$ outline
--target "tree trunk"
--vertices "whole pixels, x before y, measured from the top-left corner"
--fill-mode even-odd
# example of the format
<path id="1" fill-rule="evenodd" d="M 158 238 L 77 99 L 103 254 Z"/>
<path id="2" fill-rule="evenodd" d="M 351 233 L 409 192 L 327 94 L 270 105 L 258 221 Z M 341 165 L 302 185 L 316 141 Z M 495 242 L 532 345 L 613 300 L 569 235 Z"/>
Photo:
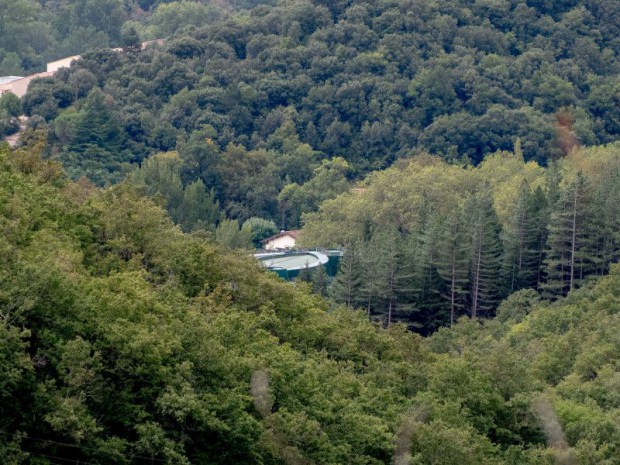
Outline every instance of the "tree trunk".
<path id="1" fill-rule="evenodd" d="M 477 316 L 478 303 L 480 282 L 480 271 L 482 255 L 482 248 L 478 245 L 475 268 L 474 279 L 472 285 L 472 305 L 471 314 L 472 318 L 476 318 Z"/>
<path id="2" fill-rule="evenodd" d="M 571 238 L 571 247 L 570 266 L 569 264 L 570 272 L 570 283 L 569 290 L 573 291 L 574 287 L 575 267 L 575 258 L 576 240 L 577 218 L 578 189 L 576 190 L 574 195 L 573 206 L 573 212 Z"/>

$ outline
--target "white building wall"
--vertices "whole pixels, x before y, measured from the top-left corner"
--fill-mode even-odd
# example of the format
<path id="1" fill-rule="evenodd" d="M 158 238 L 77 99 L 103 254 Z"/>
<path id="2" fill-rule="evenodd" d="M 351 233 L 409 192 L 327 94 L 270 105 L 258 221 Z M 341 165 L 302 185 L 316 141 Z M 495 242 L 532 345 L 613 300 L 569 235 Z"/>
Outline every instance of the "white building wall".
<path id="1" fill-rule="evenodd" d="M 69 57 L 65 58 L 53 62 L 47 63 L 47 72 L 51 73 L 55 73 L 57 71 L 62 68 L 66 68 L 70 67 L 71 63 L 76 60 L 80 59 L 82 57 L 79 55 Z"/>
<path id="2" fill-rule="evenodd" d="M 296 241 L 294 238 L 288 235 L 286 235 L 270 241 L 265 244 L 265 250 L 287 249 L 294 248 Z"/>

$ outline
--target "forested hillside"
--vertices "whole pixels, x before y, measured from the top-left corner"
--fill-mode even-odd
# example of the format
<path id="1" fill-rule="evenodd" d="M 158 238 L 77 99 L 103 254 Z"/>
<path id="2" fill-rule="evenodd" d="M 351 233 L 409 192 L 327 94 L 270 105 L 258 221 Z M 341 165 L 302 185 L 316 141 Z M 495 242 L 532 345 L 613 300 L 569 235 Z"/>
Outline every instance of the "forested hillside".
<path id="1" fill-rule="evenodd" d="M 242 221 L 253 216 L 274 220 L 280 228 L 298 227 L 301 213 L 314 211 L 321 202 L 347 190 L 347 180 L 358 179 L 370 171 L 390 166 L 396 160 L 426 151 L 445 159 L 477 164 L 496 150 L 511 150 L 519 137 L 524 158 L 544 165 L 578 145 L 598 145 L 616 140 L 620 131 L 618 111 L 620 12 L 613 0 L 522 1 L 512 0 L 480 1 L 324 1 L 292 0 L 210 18 L 184 13 L 198 6 L 193 3 L 160 5 L 149 21 L 126 23 L 145 39 L 166 36 L 166 46 L 123 54 L 110 51 L 91 52 L 69 70 L 33 84 L 22 105 L 32 125 L 48 129 L 48 156 L 63 162 L 71 178 L 86 175 L 99 185 L 116 182 L 154 152 L 177 150 L 180 161 L 177 171 L 184 188 L 199 180 L 228 216 Z"/>
<path id="2" fill-rule="evenodd" d="M 103 464 L 426 465 L 620 465 L 620 143 L 620 11 L 615 0 L 326 0 L 0 0 L 0 75 L 39 72 L 49 60 L 79 53 L 84 58 L 50 78 L 35 80 L 23 100 L 8 93 L 0 97 L 0 133 L 16 131 L 22 114 L 30 118 L 16 150 L 0 142 L 0 463 L 10 465 Z M 329 285 L 322 267 L 290 284 L 263 270 L 248 252 L 280 229 L 302 227 L 301 245 L 343 248 L 339 273 Z M 165 38 L 143 51 L 140 42 Z"/>
<path id="3" fill-rule="evenodd" d="M 503 298 L 520 289 L 536 289 L 547 299 L 555 299 L 582 285 L 593 277 L 603 275 L 620 257 L 620 144 L 578 150 L 544 168 L 532 161 L 525 163 L 518 144 L 516 153 L 502 152 L 488 157 L 476 168 L 449 165 L 437 158 L 422 156 L 400 161 L 389 169 L 372 175 L 354 189 L 322 205 L 319 211 L 305 216 L 302 243 L 312 246 L 344 247 L 346 251 L 339 274 L 331 287 L 331 295 L 337 302 L 367 310 L 368 314 L 387 322 L 399 320 L 426 332 L 450 323 L 464 313 L 473 317 L 491 316 Z"/>
<path id="4" fill-rule="evenodd" d="M 553 304 L 543 302 L 534 290 L 519 291 L 502 303 L 495 320 L 464 319 L 426 340 L 395 325 L 387 331 L 368 322 L 364 313 L 341 308 L 328 312 L 326 302 L 259 269 L 252 259 L 225 253 L 199 235 L 184 235 L 152 201 L 138 195 L 129 183 L 100 192 L 87 183 L 67 181 L 59 165 L 42 159 L 32 150 L 9 151 L 5 145 L 0 148 L 0 462 L 7 465 L 78 463 L 107 464 L 285 464 L 548 465 L 557 464 L 616 465 L 620 463 L 619 381 L 620 321 L 620 269 Z"/>
<path id="5" fill-rule="evenodd" d="M 120 46 L 133 40 L 136 28 L 144 28 L 145 36 L 157 38 L 174 33 L 176 29 L 190 24 L 203 25 L 221 18 L 238 8 L 250 8 L 262 3 L 274 3 L 269 0 L 249 0 L 201 1 L 180 3 L 167 0 L 0 0 L 0 75 L 24 75 L 44 71 L 46 62 L 82 53 L 88 50 L 112 46 Z"/>

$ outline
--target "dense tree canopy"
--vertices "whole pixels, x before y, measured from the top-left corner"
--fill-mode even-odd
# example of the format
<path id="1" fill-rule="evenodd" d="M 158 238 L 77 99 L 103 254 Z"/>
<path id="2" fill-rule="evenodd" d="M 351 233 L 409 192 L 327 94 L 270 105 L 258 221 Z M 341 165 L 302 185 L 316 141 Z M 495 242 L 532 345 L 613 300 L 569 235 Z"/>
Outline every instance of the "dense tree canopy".
<path id="1" fill-rule="evenodd" d="M 562 459 L 569 463 L 618 465 L 620 454 L 617 387 L 620 322 L 620 271 L 615 266 L 611 274 L 555 303 L 544 302 L 531 290 L 516 292 L 501 304 L 494 320 L 464 319 L 426 339 L 393 325 L 388 331 L 368 322 L 365 314 L 342 308 L 331 310 L 302 283 L 292 286 L 259 269 L 252 259 L 231 254 L 205 240 L 204 234 L 185 235 L 167 218 L 162 207 L 143 197 L 128 182 L 101 192 L 87 181 L 68 182 L 59 166 L 29 150 L 10 151 L 4 145 L 0 149 L 0 453 L 1 463 L 187 464 L 192 463 L 235 464 L 436 464 L 551 465 Z M 607 175 L 606 157 L 597 151 L 570 160 L 588 176 Z M 396 298 L 405 289 L 397 279 L 382 281 L 379 295 L 385 301 Z M 150 176 L 166 174 L 162 166 L 174 165 L 174 154 L 147 168 Z M 558 200 L 572 192 L 574 182 L 562 182 Z M 395 257 L 404 255 L 397 242 L 384 242 Z M 389 239 L 400 233 L 394 230 L 383 233 Z M 506 165 L 493 161 L 496 171 Z"/>
<path id="2" fill-rule="evenodd" d="M 0 463 L 50 465 L 57 463 L 127 464 L 524 465 L 620 465 L 620 317 L 620 196 L 619 95 L 620 11 L 613 0 L 428 0 L 279 0 L 183 1 L 149 0 L 0 0 L 0 75 L 39 71 L 48 59 L 83 52 L 83 59 L 49 78 L 34 80 L 22 101 L 8 94 L 0 99 L 0 133 L 14 132 L 21 112 L 31 117 L 20 148 L 0 144 Z M 324 268 L 302 270 L 294 284 L 278 280 L 247 255 L 265 236 L 303 224 L 302 244 L 344 248 L 337 276 L 330 281 Z M 142 51 L 140 40 L 168 39 Z"/>
<path id="3" fill-rule="evenodd" d="M 82 53 L 88 50 L 110 46 L 127 46 L 126 41 L 131 37 L 134 42 L 140 40 L 136 29 L 143 30 L 143 36 L 148 39 L 157 39 L 171 35 L 177 30 L 189 25 L 203 25 L 226 16 L 236 9 L 251 8 L 259 4 L 272 2 L 268 0 L 213 2 L 208 0 L 187 1 L 151 0 L 1 0 L 0 5 L 0 75 L 24 75 L 45 70 L 45 64 L 50 61 Z"/>
<path id="4" fill-rule="evenodd" d="M 119 180 L 127 168 L 158 152 L 176 149 L 183 161 L 181 178 L 185 186 L 199 179 L 213 192 L 228 216 L 243 221 L 255 215 L 274 220 L 279 228 L 297 227 L 300 216 L 340 191 L 316 191 L 322 175 L 322 161 L 342 158 L 349 166 L 343 173 L 347 179 L 357 178 L 407 157 L 427 151 L 450 161 L 478 163 L 497 150 L 512 150 L 518 138 L 524 158 L 544 165 L 569 151 L 572 146 L 610 143 L 618 138 L 619 16 L 612 0 L 557 2 L 514 1 L 474 2 L 455 0 L 447 2 L 374 1 L 330 2 L 292 0 L 275 3 L 239 2 L 255 9 L 211 15 L 213 5 L 191 2 L 161 4 L 147 20 L 127 23 L 124 30 L 141 34 L 143 39 L 167 36 L 167 44 L 138 53 L 94 52 L 44 85 L 34 84 L 24 103 L 27 113 L 45 117 L 50 127 L 49 152 L 64 163 L 72 177 L 89 176 L 99 185 Z M 118 157 L 100 156 L 86 166 L 80 165 L 78 123 L 72 112 L 82 112 L 92 87 L 100 88 L 121 131 L 112 144 L 119 144 Z"/>
<path id="5" fill-rule="evenodd" d="M 321 205 L 319 211 L 305 215 L 301 243 L 308 246 L 342 247 L 354 255 L 343 262 L 342 276 L 336 279 L 336 302 L 365 308 L 371 314 L 386 321 L 396 318 L 424 332 L 431 331 L 465 313 L 473 317 L 492 315 L 502 298 L 519 289 L 536 289 L 551 300 L 583 285 L 589 278 L 607 273 L 610 265 L 620 260 L 620 229 L 619 198 L 620 147 L 617 143 L 608 146 L 576 150 L 544 169 L 534 162 L 524 162 L 517 144 L 516 153 L 502 152 L 489 156 L 476 168 L 449 165 L 435 157 L 419 156 L 373 174 L 355 188 Z M 351 283 L 352 277 L 360 275 L 365 278 Z M 391 299 L 380 298 L 390 290 Z"/>

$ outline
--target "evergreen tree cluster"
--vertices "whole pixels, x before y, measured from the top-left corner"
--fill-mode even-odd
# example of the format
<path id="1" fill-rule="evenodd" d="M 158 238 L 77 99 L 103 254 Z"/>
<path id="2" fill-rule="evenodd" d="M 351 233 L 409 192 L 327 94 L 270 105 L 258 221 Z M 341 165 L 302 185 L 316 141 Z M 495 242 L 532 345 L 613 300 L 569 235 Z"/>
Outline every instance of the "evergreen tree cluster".
<path id="1" fill-rule="evenodd" d="M 205 230 L 212 230 L 225 218 L 220 209 L 219 203 L 215 198 L 213 191 L 207 191 L 203 182 L 198 180 L 184 186 L 180 176 L 180 169 L 181 161 L 175 152 L 159 154 L 148 159 L 129 179 L 131 183 L 142 188 L 145 195 L 155 198 L 159 198 L 169 213 L 170 217 L 186 231 Z"/>
<path id="2" fill-rule="evenodd" d="M 423 158 L 371 178 L 363 187 L 324 205 L 319 212 L 306 217 L 305 242 L 322 245 L 343 245 L 346 252 L 330 293 L 336 301 L 350 307 L 365 308 L 369 316 L 382 319 L 388 324 L 395 320 L 404 322 L 425 332 L 453 323 L 460 315 L 467 314 L 473 318 L 491 316 L 503 298 L 520 289 L 533 289 L 553 300 L 583 285 L 589 277 L 604 275 L 620 257 L 620 227 L 619 202 L 620 146 L 588 149 L 577 152 L 545 169 L 524 162 L 517 154 L 505 153 L 489 157 L 477 170 L 465 169 Z M 445 183 L 451 176 L 453 184 L 449 189 L 455 198 L 441 198 Z M 356 209 L 372 212 L 379 217 L 374 219 Z M 339 213 L 346 217 L 349 212 L 353 215 L 343 221 L 337 221 Z M 443 179 L 435 176 L 441 170 L 448 170 Z M 406 209 L 415 215 L 404 219 Z M 498 216 L 497 207 L 502 209 L 502 218 Z M 389 198 L 376 196 L 388 193 Z"/>

